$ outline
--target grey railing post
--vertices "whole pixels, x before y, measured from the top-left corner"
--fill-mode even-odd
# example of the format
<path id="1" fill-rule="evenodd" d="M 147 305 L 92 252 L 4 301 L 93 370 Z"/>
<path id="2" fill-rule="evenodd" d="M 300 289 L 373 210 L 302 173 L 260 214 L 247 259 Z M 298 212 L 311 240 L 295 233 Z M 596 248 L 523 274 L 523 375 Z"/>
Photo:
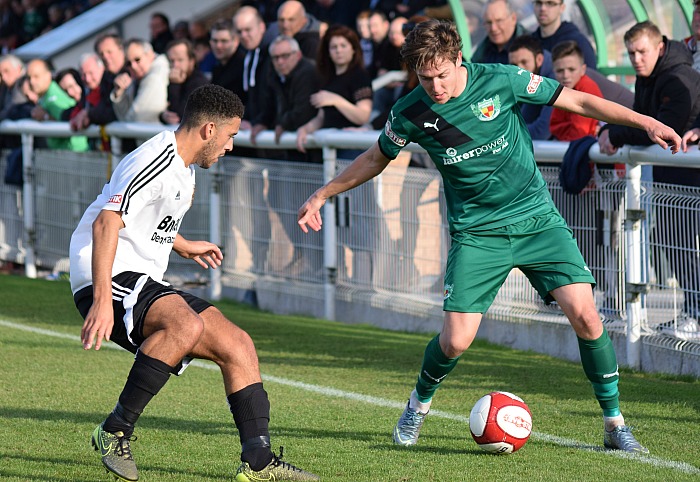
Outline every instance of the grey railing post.
<path id="1" fill-rule="evenodd" d="M 627 315 L 627 344 L 626 349 L 628 366 L 637 369 L 641 368 L 641 325 L 645 315 L 642 304 L 642 294 L 645 290 L 644 286 L 642 263 L 642 224 L 646 214 L 641 209 L 641 165 L 628 163 L 626 170 L 626 185 L 625 190 L 627 208 L 624 225 L 626 247 L 625 276 L 626 309 Z"/>
<path id="2" fill-rule="evenodd" d="M 209 241 L 222 248 L 221 223 L 222 225 L 221 214 L 221 175 L 222 177 L 220 163 L 224 161 L 221 159 L 211 167 L 211 187 L 209 199 Z M 223 265 L 215 269 L 210 269 L 210 281 L 209 296 L 211 300 L 218 300 L 221 298 L 222 286 L 222 277 Z"/>
<path id="3" fill-rule="evenodd" d="M 324 249 L 323 255 L 325 276 L 324 277 L 324 317 L 329 320 L 336 320 L 336 314 L 335 308 L 336 292 L 337 270 L 337 233 L 336 212 L 335 208 L 336 204 L 336 198 L 332 197 L 325 203 L 323 212 L 324 220 L 324 227 L 323 231 Z M 328 182 L 336 176 L 337 152 L 335 148 L 327 147 L 323 147 L 323 166 L 324 184 Z"/>
<path id="4" fill-rule="evenodd" d="M 28 278 L 37 278 L 36 257 L 35 249 L 36 245 L 35 208 L 34 198 L 35 182 L 34 176 L 35 174 L 33 158 L 33 148 L 34 134 L 21 134 L 22 144 L 23 168 L 23 190 L 22 194 L 24 234 L 26 244 L 25 255 L 25 273 Z"/>

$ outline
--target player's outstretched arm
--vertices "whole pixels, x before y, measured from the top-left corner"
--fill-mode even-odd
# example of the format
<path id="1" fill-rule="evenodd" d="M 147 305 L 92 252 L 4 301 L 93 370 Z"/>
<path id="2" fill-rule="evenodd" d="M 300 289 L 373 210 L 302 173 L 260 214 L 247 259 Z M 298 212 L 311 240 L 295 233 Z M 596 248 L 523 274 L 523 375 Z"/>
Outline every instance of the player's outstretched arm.
<path id="1" fill-rule="evenodd" d="M 384 156 L 376 143 L 371 147 L 361 154 L 341 173 L 311 195 L 298 211 L 298 223 L 303 232 L 308 233 L 308 227 L 315 231 L 319 231 L 322 226 L 322 221 L 320 211 L 328 198 L 349 190 L 366 182 L 381 173 L 388 165 L 391 160 Z"/>
<path id="2" fill-rule="evenodd" d="M 622 125 L 637 128 L 644 130 L 652 141 L 665 149 L 670 147 L 674 154 L 680 151 L 681 145 L 681 138 L 674 130 L 661 122 L 649 116 L 643 115 L 614 102 L 589 94 L 573 90 L 565 87 L 555 102 L 554 107 L 561 108 L 585 116 L 600 120 L 608 123 Z"/>
<path id="3" fill-rule="evenodd" d="M 81 341 L 85 350 L 91 349 L 94 342 L 95 350 L 99 350 L 103 340 L 110 340 L 114 319 L 112 301 L 112 270 L 116 253 L 119 231 L 124 226 L 121 216 L 121 212 L 102 210 L 93 223 L 92 228 L 93 243 L 92 252 L 92 273 L 93 303 L 85 319 L 81 332 Z"/>
<path id="4" fill-rule="evenodd" d="M 186 259 L 192 259 L 205 269 L 209 267 L 215 269 L 222 264 L 223 254 L 218 246 L 208 241 L 192 241 L 188 240 L 178 233 L 174 242 L 173 248 L 178 255 Z"/>

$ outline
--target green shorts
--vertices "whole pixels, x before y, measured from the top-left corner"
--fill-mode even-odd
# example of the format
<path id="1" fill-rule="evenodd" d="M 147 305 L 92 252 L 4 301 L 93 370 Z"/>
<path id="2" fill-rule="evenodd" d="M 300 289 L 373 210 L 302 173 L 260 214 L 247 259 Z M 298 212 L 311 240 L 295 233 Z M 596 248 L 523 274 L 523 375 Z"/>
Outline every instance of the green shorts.
<path id="1" fill-rule="evenodd" d="M 549 293 L 559 287 L 575 283 L 589 283 L 595 287 L 595 280 L 585 262 L 571 231 L 557 211 L 535 217 L 503 227 L 485 231 L 453 233 L 446 267 L 443 310 L 448 311 L 470 313 L 486 313 L 511 270 L 517 267 L 523 272 L 545 302 L 550 303 L 554 301 Z"/>

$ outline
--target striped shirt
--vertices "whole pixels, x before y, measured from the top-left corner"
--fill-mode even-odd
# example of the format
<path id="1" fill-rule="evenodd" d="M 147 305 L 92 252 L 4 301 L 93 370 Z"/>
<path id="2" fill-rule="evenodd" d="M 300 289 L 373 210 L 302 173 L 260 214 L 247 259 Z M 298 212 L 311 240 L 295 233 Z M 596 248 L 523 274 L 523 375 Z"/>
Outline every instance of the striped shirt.
<path id="1" fill-rule="evenodd" d="M 126 270 L 146 274 L 155 280 L 162 281 L 173 245 L 183 217 L 191 205 L 194 196 L 195 182 L 194 165 L 186 168 L 182 158 L 177 153 L 176 140 L 173 131 L 164 131 L 147 141 L 123 159 L 98 197 L 87 209 L 72 236 L 70 246 L 70 278 L 73 293 L 92 283 L 92 224 L 102 209 L 121 212 L 125 227 L 120 230 L 116 254 L 113 266 L 112 277 Z"/>

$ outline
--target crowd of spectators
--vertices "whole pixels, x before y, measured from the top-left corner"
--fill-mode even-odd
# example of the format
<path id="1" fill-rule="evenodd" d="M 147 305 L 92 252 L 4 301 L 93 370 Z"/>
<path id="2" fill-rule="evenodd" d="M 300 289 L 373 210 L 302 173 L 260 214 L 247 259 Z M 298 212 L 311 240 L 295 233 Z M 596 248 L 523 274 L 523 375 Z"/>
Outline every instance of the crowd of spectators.
<path id="1" fill-rule="evenodd" d="M 80 151 L 105 147 L 101 142 L 89 142 L 79 132 L 91 124 L 103 125 L 116 120 L 178 125 L 188 94 L 209 81 L 237 93 L 246 106 L 241 130 L 249 130 L 253 144 L 262 130 L 273 130 L 277 140 L 286 131 L 297 135 L 297 149 L 286 151 L 244 150 L 245 155 L 318 163 L 319 155 L 306 151 L 306 136 L 320 128 L 358 129 L 382 127 L 393 103 L 417 85 L 415 74 L 408 72 L 372 86 L 386 74 L 404 71 L 398 55 L 406 34 L 417 22 L 444 14 L 447 0 L 362 0 L 355 2 L 278 0 L 242 1 L 232 18 L 218 19 L 210 24 L 197 20 L 172 23 L 165 13 L 153 13 L 143 38 L 123 39 L 109 32 L 96 40 L 93 52 L 84 52 L 77 67 L 54 72 L 50 63 L 38 58 L 25 65 L 11 50 L 96 4 L 98 0 L 0 0 L 0 119 L 68 120 L 76 135 L 67 139 L 47 139 L 48 146 Z M 529 33 L 518 20 L 518 13 L 508 0 L 486 0 L 479 19 L 487 36 L 473 48 L 472 61 L 484 63 L 510 63 L 535 74 L 555 78 L 564 86 L 601 96 L 662 120 L 682 134 L 693 122 L 700 106 L 695 100 L 700 94 L 700 8 L 694 9 L 691 37 L 677 41 L 667 39 L 659 30 L 641 29 L 648 44 L 635 55 L 637 37 L 624 40 L 637 75 L 636 94 L 597 72 L 596 50 L 576 25 L 563 19 L 566 6 L 564 0 L 532 0 L 537 27 Z M 534 140 L 576 141 L 587 137 L 599 141 L 603 152 L 611 152 L 634 137 L 642 144 L 649 143 L 643 132 L 636 133 L 548 107 L 522 105 L 522 115 Z M 697 170 L 677 172 L 672 168 L 660 168 L 657 177 L 674 183 L 680 175 L 684 184 L 697 185 Z M 700 317 L 700 302 L 689 296 L 688 316 Z M 698 283 L 688 275 L 681 281 L 695 289 Z M 16 147 L 16 141 L 4 139 L 5 147 Z M 683 88 L 689 92 L 684 98 L 678 94 Z M 678 98 L 679 106 L 668 104 Z M 655 63 L 649 67 L 651 53 Z"/>

